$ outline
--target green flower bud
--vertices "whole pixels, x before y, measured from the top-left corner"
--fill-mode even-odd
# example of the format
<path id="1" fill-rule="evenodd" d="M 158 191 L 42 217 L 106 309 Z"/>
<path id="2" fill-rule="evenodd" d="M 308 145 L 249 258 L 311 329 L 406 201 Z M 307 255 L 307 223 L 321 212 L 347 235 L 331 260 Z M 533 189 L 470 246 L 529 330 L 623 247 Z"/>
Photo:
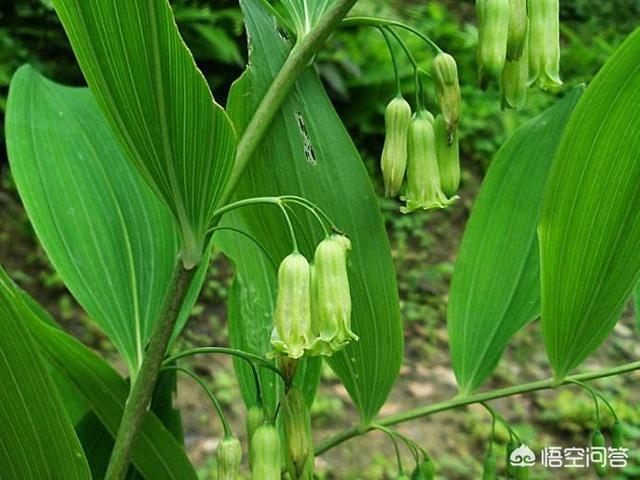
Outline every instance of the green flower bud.
<path id="1" fill-rule="evenodd" d="M 396 196 L 399 192 L 405 175 L 407 160 L 407 133 L 411 117 L 411 108 L 408 102 L 400 96 L 393 99 L 388 105 L 385 112 L 385 121 L 386 133 L 384 146 L 381 161 L 381 167 L 383 175 L 385 188 L 385 196 L 390 198 Z"/>
<path id="2" fill-rule="evenodd" d="M 246 424 L 247 438 L 251 440 L 257 428 L 265 422 L 264 407 L 259 405 L 254 405 L 249 408 L 247 412 L 245 423 Z M 249 462 L 251 466 L 253 463 L 253 457 L 251 445 L 251 441 L 249 443 Z"/>
<path id="3" fill-rule="evenodd" d="M 506 60 L 509 31 L 510 17 L 511 17 L 509 0 L 476 0 L 476 11 L 478 20 L 479 48 L 478 54 L 479 58 L 479 74 L 482 87 L 486 86 L 486 76 L 498 78 L 504 66 Z"/>
<path id="4" fill-rule="evenodd" d="M 431 209 L 444 208 L 453 201 L 448 200 L 442 190 L 436 148 L 435 134 L 432 115 L 425 110 L 415 115 L 409 127 L 408 146 L 408 168 L 407 172 L 408 184 L 406 195 L 401 198 L 406 201 L 406 206 L 401 208 L 402 213 L 410 213 L 419 209 L 427 210 Z"/>
<path id="5" fill-rule="evenodd" d="M 316 337 L 308 352 L 312 355 L 331 355 L 343 348 L 352 340 L 359 339 L 351 330 L 351 311 L 352 307 L 347 269 L 347 254 L 351 247 L 351 243 L 348 238 L 342 235 L 332 235 L 319 243 L 316 249 L 314 259 L 314 268 L 312 281 L 315 287 L 313 302 L 315 306 L 314 323 L 312 329 Z"/>
<path id="6" fill-rule="evenodd" d="M 512 479 L 516 478 L 518 468 L 511 464 L 511 455 L 519 446 L 516 440 L 513 439 L 508 442 L 506 450 L 506 471 L 508 478 Z"/>
<path id="7" fill-rule="evenodd" d="M 602 448 L 606 447 L 605 439 L 602 433 L 598 429 L 593 434 L 591 443 L 593 447 L 602 447 Z M 606 475 L 607 471 L 606 462 L 598 463 L 600 462 L 593 462 L 594 470 L 598 476 L 602 476 Z M 604 455 L 606 456 L 606 451 Z"/>
<path id="8" fill-rule="evenodd" d="M 452 134 L 456 131 L 460 120 L 460 109 L 461 99 L 457 65 L 455 59 L 450 55 L 441 51 L 434 60 L 433 67 L 433 75 L 436 85 L 436 91 L 440 108 L 449 132 Z"/>
<path id="9" fill-rule="evenodd" d="M 311 433 L 310 414 L 301 391 L 293 386 L 282 400 L 281 407 L 283 423 L 289 456 L 296 473 L 296 477 L 301 477 L 309 464 L 313 462 L 314 458 L 313 446 Z"/>
<path id="10" fill-rule="evenodd" d="M 445 195 L 449 197 L 454 197 L 459 189 L 460 179 L 459 146 L 457 129 L 450 134 L 444 120 L 443 115 L 438 115 L 435 120 L 434 129 L 437 156 L 442 190 Z"/>
<path id="11" fill-rule="evenodd" d="M 624 431 L 622 423 L 617 419 L 612 426 L 612 447 L 617 449 L 623 447 L 624 439 Z"/>
<path id="12" fill-rule="evenodd" d="M 502 101 L 502 108 L 520 109 L 525 105 L 528 85 L 529 65 L 528 49 L 526 46 L 524 52 L 518 61 L 507 61 L 501 76 L 501 82 L 500 86 Z"/>
<path id="13" fill-rule="evenodd" d="M 537 83 L 541 88 L 546 89 L 560 86 L 562 82 L 560 78 L 560 63 L 559 0 L 537 0 L 529 2 L 529 25 L 530 31 L 529 35 L 530 83 Z"/>
<path id="14" fill-rule="evenodd" d="M 509 0 L 510 6 L 510 18 L 508 39 L 507 46 L 507 60 L 512 61 L 519 60 L 524 53 L 524 49 L 528 40 L 527 33 L 528 27 L 527 0 Z"/>
<path id="15" fill-rule="evenodd" d="M 490 448 L 485 457 L 483 473 L 482 480 L 497 480 L 497 462 L 495 454 L 492 447 Z"/>
<path id="16" fill-rule="evenodd" d="M 292 253 L 281 262 L 278 273 L 278 288 L 274 318 L 274 327 L 271 342 L 276 351 L 291 358 L 300 358 L 304 353 L 305 349 L 309 347 L 309 340 L 311 332 L 310 287 L 310 265 L 304 256 L 298 253 Z"/>
<path id="17" fill-rule="evenodd" d="M 226 436 L 218 443 L 217 450 L 218 480 L 235 480 L 238 478 L 240 466 L 242 459 L 242 450 L 241 445 L 238 439 L 232 436 Z"/>
<path id="18" fill-rule="evenodd" d="M 411 476 L 411 480 L 433 480 L 435 477 L 435 465 L 430 457 L 427 457 L 422 460 L 420 464 L 416 466 Z"/>
<path id="19" fill-rule="evenodd" d="M 282 453 L 280 437 L 276 428 L 271 424 L 266 423 L 257 428 L 251 440 L 251 446 L 253 453 L 252 480 L 280 480 L 281 476 L 281 467 Z"/>
<path id="20" fill-rule="evenodd" d="M 516 470 L 515 475 L 513 478 L 517 480 L 529 480 L 530 476 L 530 468 L 526 467 L 517 467 Z"/>

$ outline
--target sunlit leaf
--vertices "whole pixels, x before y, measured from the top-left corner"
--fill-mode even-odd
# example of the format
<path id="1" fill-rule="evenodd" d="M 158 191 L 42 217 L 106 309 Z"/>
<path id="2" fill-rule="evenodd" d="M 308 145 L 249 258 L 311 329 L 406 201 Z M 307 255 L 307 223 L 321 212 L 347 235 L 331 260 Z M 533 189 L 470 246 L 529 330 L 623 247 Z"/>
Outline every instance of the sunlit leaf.
<path id="1" fill-rule="evenodd" d="M 54 5 L 68 35 L 81 68 L 101 108 L 128 155 L 149 182 L 168 204 L 179 223 L 185 248 L 184 260 L 188 266 L 198 261 L 204 249 L 203 240 L 233 164 L 235 144 L 235 134 L 226 113 L 214 100 L 205 80 L 180 36 L 168 0 L 128 1 L 80 0 L 54 0 Z"/>
<path id="2" fill-rule="evenodd" d="M 10 479 L 90 479 L 91 475 L 79 441 L 75 434 L 60 397 L 48 373 L 37 347 L 23 321 L 28 310 L 20 296 L 11 286 L 11 282 L 0 268 L 0 377 L 0 477 Z"/>
<path id="3" fill-rule="evenodd" d="M 103 118 L 90 91 L 86 89 L 64 87 L 47 80 L 30 67 L 24 67 L 15 74 L 10 91 L 6 127 L 10 166 L 22 200 L 39 239 L 56 269 L 71 292 L 94 320 L 102 327 L 129 365 L 134 375 L 141 363 L 143 350 L 159 312 L 178 258 L 179 244 L 177 229 L 168 209 L 150 189 L 126 159 Z M 178 329 L 183 326 L 199 291 L 205 265 L 195 280 L 178 322 Z"/>
<path id="4" fill-rule="evenodd" d="M 479 387 L 494 370 L 508 342 L 514 334 L 528 322 L 538 316 L 540 311 L 539 262 L 537 230 L 542 208 L 542 197 L 548 173 L 566 123 L 583 89 L 577 89 L 554 107 L 517 130 L 496 155 L 486 176 L 467 225 L 456 263 L 450 295 L 448 314 L 448 327 L 453 366 L 461 391 L 467 393 Z"/>
<path id="5" fill-rule="evenodd" d="M 558 378 L 563 378 L 601 345 L 615 325 L 640 276 L 640 120 L 638 113 L 640 102 L 640 30 L 636 30 L 608 61 L 587 89 L 575 110 L 566 129 L 555 161 L 549 176 L 548 188 L 545 192 L 540 232 L 542 272 L 541 280 L 543 333 L 549 360 Z"/>
<path id="6" fill-rule="evenodd" d="M 324 209 L 351 238 L 354 247 L 350 257 L 349 271 L 353 301 L 353 328 L 361 339 L 330 359 L 331 367 L 337 372 L 364 418 L 369 419 L 376 414 L 384 402 L 397 376 L 402 358 L 402 332 L 395 275 L 383 222 L 375 195 L 360 157 L 313 70 L 309 69 L 300 78 L 290 97 L 285 102 L 250 165 L 237 193 L 238 198 L 252 196 L 292 194 L 304 196 Z M 277 30 L 273 20 L 258 0 L 242 1 L 251 45 L 250 66 L 240 82 L 235 84 L 229 100 L 229 109 L 238 133 L 243 130 L 250 115 L 262 97 L 287 56 L 290 46 Z M 239 228 L 247 228 L 265 247 L 277 263 L 292 250 L 279 210 L 265 206 L 243 210 Z M 311 216 L 297 209 L 297 229 L 302 252 L 310 259 L 322 233 Z M 253 264 L 244 263 L 237 246 L 225 250 L 234 261 L 246 289 L 254 289 L 253 276 L 264 275 Z M 264 304 L 265 317 L 243 320 L 256 323 L 256 330 L 263 332 L 265 345 L 270 324 L 269 305 Z M 231 217 L 224 222 L 234 222 Z"/>

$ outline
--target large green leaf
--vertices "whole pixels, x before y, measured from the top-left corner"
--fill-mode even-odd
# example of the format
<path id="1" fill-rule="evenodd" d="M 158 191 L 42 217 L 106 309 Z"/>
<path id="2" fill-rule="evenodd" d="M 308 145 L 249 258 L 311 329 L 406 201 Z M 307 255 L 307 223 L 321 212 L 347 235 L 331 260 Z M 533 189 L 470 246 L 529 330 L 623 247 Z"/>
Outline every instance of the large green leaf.
<path id="1" fill-rule="evenodd" d="M 361 339 L 330 359 L 330 364 L 340 377 L 365 420 L 375 415 L 385 400 L 397 376 L 402 358 L 402 334 L 396 280 L 387 238 L 376 198 L 359 155 L 313 70 L 309 69 L 301 77 L 285 102 L 250 165 L 237 192 L 237 198 L 264 195 L 296 194 L 306 197 L 323 208 L 350 237 L 353 244 L 349 268 L 353 306 L 353 328 Z M 243 131 L 247 121 L 285 60 L 291 46 L 277 31 L 274 21 L 258 0 L 242 1 L 251 49 L 250 65 L 230 95 L 229 110 L 238 132 Z M 240 229 L 246 227 L 267 249 L 277 262 L 290 252 L 291 247 L 279 212 L 275 208 L 260 207 L 240 211 L 243 221 L 236 224 Z M 299 212 L 297 224 L 302 252 L 310 259 L 315 245 L 323 235 L 310 216 Z M 237 243 L 225 251 L 234 261 L 245 288 L 251 291 L 261 286 L 254 283 L 254 277 L 264 275 L 252 262 L 244 262 Z M 271 306 L 265 303 L 261 308 L 265 313 L 259 318 L 242 318 L 263 334 L 266 342 L 271 323 Z M 273 297 L 263 292 L 260 296 L 265 302 Z M 224 221 L 234 224 L 233 217 Z"/>
<path id="2" fill-rule="evenodd" d="M 15 74 L 10 90 L 6 128 L 10 165 L 22 200 L 40 241 L 56 269 L 74 296 L 105 331 L 129 365 L 134 376 L 141 362 L 143 351 L 168 289 L 179 252 L 177 229 L 169 211 L 125 158 L 88 89 L 68 88 L 49 81 L 29 67 L 24 67 Z M 183 325 L 196 298 L 203 279 L 203 270 L 197 276 L 178 323 L 178 329 Z"/>
<path id="3" fill-rule="evenodd" d="M 580 87 L 548 111 L 524 125 L 503 145 L 493 161 L 484 181 L 467 226 L 457 259 L 451 288 L 448 312 L 448 327 L 453 366 L 461 391 L 467 393 L 480 386 L 494 370 L 508 342 L 515 333 L 540 313 L 539 264 L 537 230 L 541 213 L 543 192 L 549 170 L 565 126 L 582 92 Z"/>
<path id="4" fill-rule="evenodd" d="M 86 347 L 60 329 L 42 321 L 44 315 L 37 303 L 31 302 L 22 312 L 21 321 L 28 329 L 45 359 L 59 370 L 84 398 L 89 408 L 93 411 L 110 434 L 114 437 L 117 432 L 129 389 L 128 384 L 111 366 Z M 132 461 L 135 466 L 146 478 L 155 480 L 170 479 L 174 480 L 193 479 L 197 477 L 181 445 L 152 412 L 148 413 L 133 448 Z M 11 281 L 2 268 L 0 268 L 0 295 L 19 296 L 17 288 Z M 33 478 L 51 478 L 46 476 Z"/>
<path id="5" fill-rule="evenodd" d="M 203 75 L 197 68 L 191 54 L 179 35 L 168 0 L 118 1 L 92 0 L 54 0 L 53 4 L 69 37 L 80 66 L 102 110 L 130 158 L 149 182 L 168 204 L 180 225 L 185 249 L 183 260 L 187 266 L 197 262 L 204 249 L 203 240 L 233 164 L 235 145 L 235 134 L 226 113 L 214 100 Z"/>
<path id="6" fill-rule="evenodd" d="M 0 276 L 0 381 L 0 477 L 10 479 L 49 479 L 66 480 L 91 478 L 87 462 L 59 395 L 48 373 L 37 347 L 23 321 L 27 308 L 16 291 L 10 288 L 10 280 L 4 276 Z"/>
<path id="7" fill-rule="evenodd" d="M 608 61 L 590 85 L 576 108 L 566 129 L 549 177 L 549 184 L 545 193 L 540 231 L 542 314 L 543 335 L 550 362 L 558 378 L 562 378 L 575 368 L 603 342 L 615 325 L 640 275 L 640 116 L 637 109 L 640 101 L 640 28 L 629 37 Z"/>

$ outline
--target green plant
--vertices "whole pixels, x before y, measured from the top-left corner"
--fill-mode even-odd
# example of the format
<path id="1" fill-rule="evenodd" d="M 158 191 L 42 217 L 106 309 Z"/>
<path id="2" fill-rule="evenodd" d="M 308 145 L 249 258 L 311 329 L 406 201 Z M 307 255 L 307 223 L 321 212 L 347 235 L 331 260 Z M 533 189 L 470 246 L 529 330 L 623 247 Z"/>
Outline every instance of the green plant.
<path id="1" fill-rule="evenodd" d="M 232 356 L 246 407 L 253 479 L 313 478 L 313 458 L 351 438 L 374 430 L 384 433 L 395 448 L 399 478 L 433 476 L 437 461 L 410 437 L 393 428 L 396 424 L 472 404 L 482 405 L 491 419 L 484 478 L 498 478 L 497 442 L 523 445 L 517 432 L 486 402 L 539 390 L 575 386 L 592 396 L 594 416 L 594 447 L 602 447 L 600 407 L 607 408 L 614 420 L 616 445 L 620 443 L 621 423 L 610 401 L 586 382 L 640 370 L 640 361 L 585 374 L 573 372 L 611 333 L 640 276 L 639 162 L 640 118 L 634 113 L 640 89 L 640 30 L 629 36 L 586 90 L 579 87 L 514 133 L 498 152 L 484 181 L 456 261 L 448 308 L 449 346 L 460 394 L 449 400 L 377 418 L 397 378 L 402 358 L 402 325 L 393 262 L 377 200 L 359 156 L 311 65 L 336 28 L 372 27 L 382 35 L 392 61 L 396 94 L 406 87 L 398 57 L 408 60 L 416 114 L 398 125 L 399 158 L 406 147 L 406 212 L 443 209 L 456 202 L 460 171 L 456 149 L 461 100 L 457 63 L 423 32 L 394 19 L 347 15 L 357 0 L 321 1 L 310 6 L 305 0 L 270 3 L 259 0 L 241 1 L 249 42 L 249 66 L 231 88 L 225 108 L 218 104 L 179 32 L 167 1 L 53 0 L 90 88 L 67 88 L 48 80 L 27 65 L 14 74 L 7 107 L 7 138 L 12 174 L 37 235 L 65 285 L 112 341 L 129 372 L 126 380 L 104 360 L 58 328 L 54 320 L 0 270 L 1 380 L 0 441 L 0 460 L 18 478 L 197 478 L 185 451 L 179 411 L 173 405 L 177 373 L 189 376 L 206 392 L 224 430 L 217 461 L 221 478 L 237 477 L 241 451 L 215 390 L 180 362 L 187 357 L 209 354 Z M 236 275 L 227 297 L 231 347 L 203 346 L 174 352 L 175 343 L 201 291 L 214 246 L 233 262 Z M 513 335 L 540 316 L 552 378 L 481 392 Z M 360 422 L 313 447 L 309 413 L 325 360 L 334 371 L 360 413 Z M 544 12 L 534 11 L 537 29 L 527 52 L 537 61 L 533 80 L 546 88 L 557 84 L 558 4 L 546 1 Z M 498 81 L 509 61 L 522 61 L 527 48 L 507 47 L 515 41 L 506 28 L 500 38 L 481 34 L 482 83 Z M 480 4 L 480 22 L 508 25 L 509 1 L 495 13 Z M 415 37 L 434 59 L 427 69 L 400 31 Z M 403 465 L 401 448 L 412 455 L 416 468 Z M 400 174 L 387 194 L 399 192 Z M 436 119 L 428 110 L 436 104 L 442 112 Z M 555 48 L 540 51 L 543 38 Z"/>

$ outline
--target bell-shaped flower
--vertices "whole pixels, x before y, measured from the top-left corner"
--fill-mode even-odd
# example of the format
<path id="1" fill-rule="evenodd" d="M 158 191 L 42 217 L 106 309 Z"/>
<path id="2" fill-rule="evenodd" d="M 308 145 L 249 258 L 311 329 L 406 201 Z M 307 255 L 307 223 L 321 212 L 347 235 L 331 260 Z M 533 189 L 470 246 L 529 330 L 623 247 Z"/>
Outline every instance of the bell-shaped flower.
<path id="1" fill-rule="evenodd" d="M 312 281 L 315 285 L 313 322 L 312 329 L 316 337 L 309 352 L 312 355 L 331 355 L 343 348 L 352 340 L 359 339 L 351 330 L 351 314 L 352 306 L 347 269 L 347 254 L 351 248 L 351 244 L 348 238 L 342 235 L 331 235 L 317 246 L 314 257 L 314 263 L 315 267 Z"/>
<path id="2" fill-rule="evenodd" d="M 298 253 L 292 253 L 283 260 L 278 270 L 278 287 L 274 317 L 274 329 L 272 335 L 271 342 L 276 351 L 285 356 L 296 359 L 301 357 L 309 346 L 311 332 L 310 265 L 304 256 Z"/>
<path id="3" fill-rule="evenodd" d="M 435 82 L 438 101 L 441 112 L 451 138 L 454 132 L 457 128 L 460 120 L 460 112 L 461 98 L 457 64 L 454 58 L 450 55 L 441 51 L 435 58 L 432 69 Z"/>
<path id="4" fill-rule="evenodd" d="M 434 129 L 437 156 L 442 190 L 445 195 L 451 198 L 457 194 L 459 188 L 461 171 L 460 170 L 459 151 L 458 130 L 449 133 L 444 119 L 442 115 L 438 115 L 435 120 Z"/>
<path id="5" fill-rule="evenodd" d="M 507 61 L 501 77 L 500 88 L 502 109 L 510 108 L 519 110 L 525 105 L 528 86 L 529 64 L 528 47 L 525 47 L 523 54 L 518 61 Z"/>
<path id="6" fill-rule="evenodd" d="M 476 0 L 476 11 L 478 22 L 479 43 L 478 48 L 479 74 L 481 86 L 486 88 L 488 77 L 498 79 L 506 61 L 509 30 L 511 15 L 509 0 Z"/>
<path id="7" fill-rule="evenodd" d="M 401 208 L 402 213 L 409 213 L 421 209 L 425 210 L 443 208 L 452 203 L 456 199 L 448 199 L 442 190 L 437 156 L 433 116 L 424 109 L 415 115 L 409 127 L 408 144 L 408 167 L 407 171 L 408 187 L 406 193 L 402 198 L 407 205 Z"/>
<path id="8" fill-rule="evenodd" d="M 408 102 L 402 97 L 398 96 L 391 101 L 386 108 L 385 115 L 385 139 L 381 161 L 381 168 L 383 175 L 385 190 L 385 196 L 389 198 L 398 195 L 400 189 L 405 175 L 407 160 L 407 135 L 409 124 L 411 120 L 411 108 Z"/>
<path id="9" fill-rule="evenodd" d="M 529 25 L 530 30 L 529 39 L 529 65 L 530 75 L 529 80 L 530 84 L 537 84 L 545 90 L 563 85 L 560 76 L 560 33 L 559 10 L 559 0 L 537 0 L 529 2 Z"/>

